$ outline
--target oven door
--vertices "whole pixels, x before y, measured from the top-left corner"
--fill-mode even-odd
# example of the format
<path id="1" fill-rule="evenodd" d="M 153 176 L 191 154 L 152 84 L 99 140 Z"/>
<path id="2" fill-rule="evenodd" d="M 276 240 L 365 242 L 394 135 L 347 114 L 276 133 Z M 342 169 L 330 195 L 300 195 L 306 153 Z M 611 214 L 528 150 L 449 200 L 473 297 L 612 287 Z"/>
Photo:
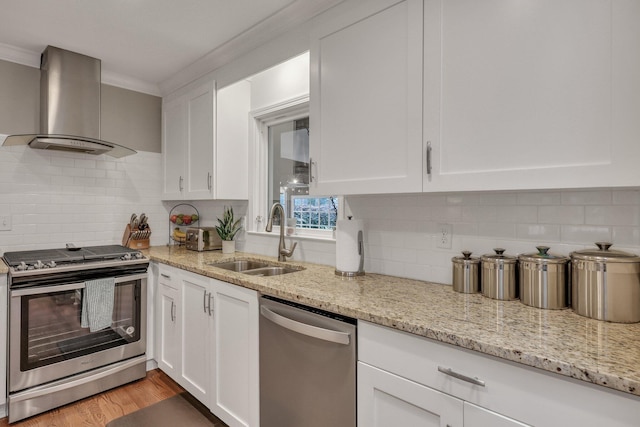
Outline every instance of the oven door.
<path id="1" fill-rule="evenodd" d="M 10 291 L 9 330 L 9 392 L 14 392 L 144 354 L 146 347 L 146 273 L 116 278 L 112 327 L 94 332 L 81 327 L 81 313 L 84 282 L 14 289 Z"/>

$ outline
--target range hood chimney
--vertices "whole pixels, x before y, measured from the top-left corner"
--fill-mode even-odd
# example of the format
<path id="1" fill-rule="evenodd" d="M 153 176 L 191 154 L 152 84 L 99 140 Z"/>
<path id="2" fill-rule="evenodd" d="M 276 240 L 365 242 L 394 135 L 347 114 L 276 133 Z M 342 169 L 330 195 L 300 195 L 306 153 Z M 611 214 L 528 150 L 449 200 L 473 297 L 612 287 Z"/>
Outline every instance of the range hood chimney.
<path id="1" fill-rule="evenodd" d="M 100 140 L 101 60 L 48 45 L 41 56 L 40 109 L 40 134 L 20 135 L 11 135 L 6 138 L 3 145 L 28 145 L 32 148 L 80 152 L 98 155 L 105 154 L 118 158 L 137 153 L 133 150 L 113 143 Z"/>

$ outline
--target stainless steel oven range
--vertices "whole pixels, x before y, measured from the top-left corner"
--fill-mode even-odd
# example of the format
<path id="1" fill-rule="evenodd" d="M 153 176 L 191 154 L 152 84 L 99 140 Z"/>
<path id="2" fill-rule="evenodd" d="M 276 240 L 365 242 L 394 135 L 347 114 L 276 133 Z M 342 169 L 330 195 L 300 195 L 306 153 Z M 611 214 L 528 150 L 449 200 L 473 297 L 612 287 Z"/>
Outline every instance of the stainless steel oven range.
<path id="1" fill-rule="evenodd" d="M 53 249 L 4 253 L 3 259 L 9 265 L 8 374 L 8 416 L 11 423 L 146 376 L 146 293 L 148 260 L 138 251 L 117 245 L 77 248 L 69 245 L 64 249 Z M 101 309 L 100 298 L 87 305 L 87 289 L 97 283 L 107 285 L 106 302 Z M 87 327 L 86 311 L 97 305 L 93 310 L 108 310 L 103 315 L 104 326 L 93 324 Z M 113 308 L 109 314 L 112 294 Z"/>

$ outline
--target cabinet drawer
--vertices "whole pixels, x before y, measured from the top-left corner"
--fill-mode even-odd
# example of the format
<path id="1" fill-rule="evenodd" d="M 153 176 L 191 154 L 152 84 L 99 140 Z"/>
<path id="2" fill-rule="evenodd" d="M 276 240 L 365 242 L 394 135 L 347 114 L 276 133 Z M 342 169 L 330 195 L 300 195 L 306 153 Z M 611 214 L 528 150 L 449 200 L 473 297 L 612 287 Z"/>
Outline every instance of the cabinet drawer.
<path id="1" fill-rule="evenodd" d="M 158 273 L 158 283 L 164 285 L 168 286 L 174 289 L 178 289 L 180 282 L 180 270 L 176 268 L 163 264 L 159 264 Z"/>
<path id="2" fill-rule="evenodd" d="M 543 426 L 565 426 L 569 425 L 592 426 L 635 426 L 640 415 L 640 398 L 630 395 L 536 369 L 404 332 L 360 321 L 358 325 L 358 346 L 359 360 L 395 374 L 528 424 Z M 476 378 L 485 385 L 475 384 L 442 372 L 448 369 L 471 379 Z"/>

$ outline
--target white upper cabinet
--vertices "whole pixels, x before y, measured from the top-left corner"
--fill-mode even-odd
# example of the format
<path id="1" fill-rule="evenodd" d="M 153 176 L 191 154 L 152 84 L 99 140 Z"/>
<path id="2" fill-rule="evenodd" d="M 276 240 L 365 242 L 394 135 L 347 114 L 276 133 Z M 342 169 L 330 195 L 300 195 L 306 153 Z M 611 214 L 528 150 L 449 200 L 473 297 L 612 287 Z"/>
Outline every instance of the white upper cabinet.
<path id="1" fill-rule="evenodd" d="M 215 142 L 214 137 L 214 118 L 215 82 L 208 81 L 176 96 L 171 96 L 163 101 L 163 139 L 162 143 L 164 180 L 163 187 L 163 200 L 179 200 L 186 199 L 190 200 L 209 199 L 213 198 L 213 178 Z"/>
<path id="2" fill-rule="evenodd" d="M 248 125 L 247 120 L 250 92 L 246 87 L 224 91 L 217 110 L 223 109 L 219 121 L 220 131 L 216 133 L 216 93 L 214 81 L 206 81 L 169 96 L 163 102 L 163 169 L 164 175 L 163 200 L 247 199 L 248 188 L 247 179 L 248 159 Z"/>
<path id="3" fill-rule="evenodd" d="M 185 141 L 186 129 L 186 109 L 183 98 L 178 98 L 167 102 L 163 102 L 162 121 L 162 155 L 163 177 L 163 200 L 178 200 L 183 198 L 184 178 L 184 174 L 186 158 Z"/>
<path id="4" fill-rule="evenodd" d="M 425 0 L 425 35 L 424 140 L 432 144 L 431 175 L 425 174 L 424 191 L 568 188 L 637 185 L 639 176 L 633 162 L 640 154 L 640 50 L 640 6 L 639 2 L 591 0 L 527 0 L 515 2 L 510 0 Z"/>
<path id="5" fill-rule="evenodd" d="M 219 89 L 217 93 L 216 160 L 215 177 L 216 199 L 248 199 L 248 152 L 249 130 L 249 116 L 251 97 L 251 84 L 247 81 L 240 81 L 229 86 Z"/>
<path id="6" fill-rule="evenodd" d="M 640 15 L 639 1 L 583 0 L 435 0 L 413 1 L 378 0 L 347 6 L 319 21 L 311 36 L 311 125 L 312 193 L 317 194 L 354 194 L 634 186 L 640 185 L 637 162 L 640 157 Z"/>
<path id="7" fill-rule="evenodd" d="M 357 5 L 318 24 L 312 35 L 310 57 L 311 65 L 310 106 L 311 128 L 310 133 L 311 181 L 310 192 L 317 195 L 372 193 L 414 192 L 422 190 L 422 0 L 407 0 L 403 1 L 375 0 Z"/>

